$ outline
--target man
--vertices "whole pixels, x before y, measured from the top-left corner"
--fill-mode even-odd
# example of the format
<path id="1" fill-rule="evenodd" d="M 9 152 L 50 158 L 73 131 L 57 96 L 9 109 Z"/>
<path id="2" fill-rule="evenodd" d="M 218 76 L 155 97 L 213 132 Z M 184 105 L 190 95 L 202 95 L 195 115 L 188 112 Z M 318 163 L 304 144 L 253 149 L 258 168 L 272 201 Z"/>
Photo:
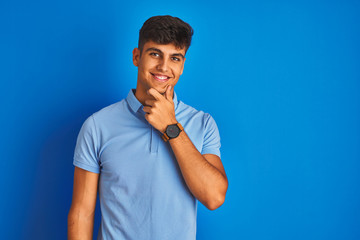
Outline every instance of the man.
<path id="1" fill-rule="evenodd" d="M 85 121 L 78 136 L 74 157 L 75 166 L 73 199 L 68 218 L 68 239 L 92 239 L 96 198 L 98 189 L 102 216 L 98 239 L 171 240 L 190 240 L 196 238 L 196 221 L 197 199 L 209 209 L 214 210 L 224 203 L 228 184 L 226 175 L 220 159 L 220 138 L 216 123 L 210 115 L 189 106 L 178 100 L 174 88 L 183 71 L 186 52 L 190 45 L 193 31 L 190 25 L 177 18 L 169 16 L 156 16 L 147 20 L 140 31 L 138 47 L 133 50 L 133 64 L 138 67 L 138 73 L 136 90 L 130 90 L 126 99 L 111 105 L 95 113 Z"/>

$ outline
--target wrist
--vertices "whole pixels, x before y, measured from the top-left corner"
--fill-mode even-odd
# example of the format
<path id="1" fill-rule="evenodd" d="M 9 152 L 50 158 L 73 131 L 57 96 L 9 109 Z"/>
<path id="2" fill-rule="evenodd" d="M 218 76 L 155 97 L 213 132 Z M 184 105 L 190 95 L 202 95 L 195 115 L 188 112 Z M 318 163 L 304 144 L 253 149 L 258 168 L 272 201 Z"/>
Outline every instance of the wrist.
<path id="1" fill-rule="evenodd" d="M 173 125 L 178 123 L 179 122 L 175 119 L 177 118 L 173 119 L 168 121 L 167 122 L 164 126 L 164 128 L 163 126 L 160 130 L 159 128 L 160 132 L 165 133 L 166 130 L 168 126 Z"/>

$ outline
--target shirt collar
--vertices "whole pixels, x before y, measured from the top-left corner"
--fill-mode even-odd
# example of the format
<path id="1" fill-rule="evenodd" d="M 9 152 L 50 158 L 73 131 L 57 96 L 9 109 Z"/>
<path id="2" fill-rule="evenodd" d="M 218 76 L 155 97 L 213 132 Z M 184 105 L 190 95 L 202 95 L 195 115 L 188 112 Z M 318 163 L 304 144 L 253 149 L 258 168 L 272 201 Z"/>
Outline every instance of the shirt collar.
<path id="1" fill-rule="evenodd" d="M 141 110 L 143 106 L 138 100 L 135 96 L 135 93 L 136 89 L 131 89 L 129 92 L 127 97 L 126 100 L 130 107 L 135 113 L 139 111 L 140 108 Z M 175 110 L 177 109 L 178 103 L 177 96 L 175 92 L 174 91 L 173 102 L 174 102 Z"/>

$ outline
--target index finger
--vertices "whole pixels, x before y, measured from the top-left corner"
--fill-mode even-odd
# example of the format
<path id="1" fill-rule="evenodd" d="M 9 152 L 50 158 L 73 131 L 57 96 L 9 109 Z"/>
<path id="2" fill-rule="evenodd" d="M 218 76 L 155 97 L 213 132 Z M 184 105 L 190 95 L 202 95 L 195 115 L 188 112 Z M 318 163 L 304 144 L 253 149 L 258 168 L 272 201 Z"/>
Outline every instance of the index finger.
<path id="1" fill-rule="evenodd" d="M 156 100 L 159 100 L 163 98 L 163 97 L 156 89 L 152 88 L 151 87 L 148 91 L 149 94 L 153 96 Z"/>

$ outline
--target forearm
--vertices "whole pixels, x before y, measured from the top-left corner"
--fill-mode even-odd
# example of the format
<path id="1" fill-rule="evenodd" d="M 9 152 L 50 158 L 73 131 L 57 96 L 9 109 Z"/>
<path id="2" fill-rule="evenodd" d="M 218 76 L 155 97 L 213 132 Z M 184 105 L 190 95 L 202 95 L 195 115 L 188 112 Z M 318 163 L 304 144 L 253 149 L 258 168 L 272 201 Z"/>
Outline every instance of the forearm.
<path id="1" fill-rule="evenodd" d="M 94 214 L 90 216 L 83 216 L 80 214 L 74 211 L 70 210 L 70 211 L 68 215 L 68 240 L 92 240 L 93 238 Z"/>
<path id="2" fill-rule="evenodd" d="M 228 184 L 227 178 L 214 166 L 205 159 L 192 143 L 190 139 L 183 130 L 178 137 L 169 141 L 178 163 L 185 181 L 192 194 L 209 209 L 213 210 L 217 208 L 224 202 Z"/>

